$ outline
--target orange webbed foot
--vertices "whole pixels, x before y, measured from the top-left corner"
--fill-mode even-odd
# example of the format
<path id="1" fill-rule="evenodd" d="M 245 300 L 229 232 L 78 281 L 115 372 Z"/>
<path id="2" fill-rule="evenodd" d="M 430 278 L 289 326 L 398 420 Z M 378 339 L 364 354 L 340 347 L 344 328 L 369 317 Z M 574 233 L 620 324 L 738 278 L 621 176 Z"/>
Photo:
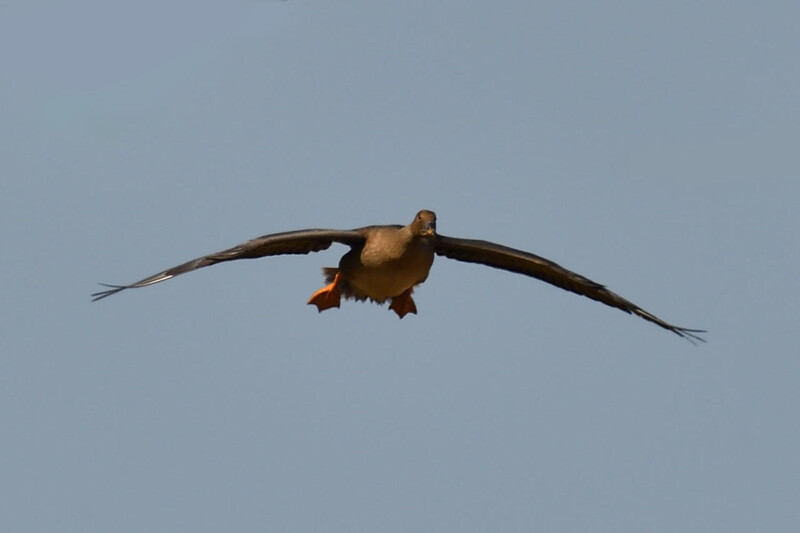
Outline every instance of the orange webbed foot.
<path id="1" fill-rule="evenodd" d="M 417 309 L 415 303 L 411 297 L 411 293 L 413 289 L 408 289 L 396 297 L 392 298 L 392 302 L 389 308 L 394 311 L 402 319 L 406 314 L 410 313 L 417 314 Z"/>
<path id="2" fill-rule="evenodd" d="M 317 306 L 319 312 L 331 308 L 338 308 L 340 305 L 341 293 L 340 295 L 339 285 L 341 278 L 339 273 L 337 273 L 332 283 L 320 289 L 313 294 L 307 304 L 312 304 Z"/>

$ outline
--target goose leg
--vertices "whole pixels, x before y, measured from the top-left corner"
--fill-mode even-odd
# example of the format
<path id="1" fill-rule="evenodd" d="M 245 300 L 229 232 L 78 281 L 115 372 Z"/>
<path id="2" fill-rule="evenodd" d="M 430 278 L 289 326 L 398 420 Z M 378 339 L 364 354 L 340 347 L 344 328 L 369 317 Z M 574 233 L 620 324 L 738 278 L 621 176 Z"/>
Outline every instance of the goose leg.
<path id="1" fill-rule="evenodd" d="M 320 289 L 313 294 L 307 304 L 312 304 L 317 306 L 319 312 L 334 307 L 339 308 L 341 295 L 339 288 L 339 284 L 341 283 L 341 277 L 340 273 L 337 273 L 334 278 L 332 283 Z"/>
<path id="2" fill-rule="evenodd" d="M 408 289 L 399 295 L 393 298 L 390 307 L 390 309 L 396 312 L 401 320 L 406 314 L 410 313 L 417 314 L 417 309 L 411 295 L 413 287 Z"/>

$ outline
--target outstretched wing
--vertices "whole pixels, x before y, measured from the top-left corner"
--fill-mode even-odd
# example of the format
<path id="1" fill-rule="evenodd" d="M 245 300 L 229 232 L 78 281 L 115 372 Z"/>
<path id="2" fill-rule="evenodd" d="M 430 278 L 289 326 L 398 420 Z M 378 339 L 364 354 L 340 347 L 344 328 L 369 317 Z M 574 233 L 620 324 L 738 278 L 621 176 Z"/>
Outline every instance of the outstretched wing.
<path id="1" fill-rule="evenodd" d="M 453 238 L 439 235 L 435 247 L 435 254 L 461 261 L 476 263 L 525 275 L 539 279 L 561 288 L 587 297 L 623 311 L 637 315 L 691 341 L 706 341 L 697 335 L 706 331 L 679 327 L 666 322 L 606 288 L 602 285 L 562 267 L 556 263 L 531 253 L 485 241 Z"/>
<path id="2" fill-rule="evenodd" d="M 247 241 L 232 248 L 198 258 L 166 270 L 129 285 L 118 285 L 100 284 L 110 289 L 92 294 L 93 302 L 127 289 L 143 287 L 158 283 L 191 271 L 223 262 L 240 259 L 253 259 L 267 256 L 293 254 L 305 254 L 324 250 L 330 247 L 334 241 L 351 246 L 361 245 L 366 239 L 359 230 L 308 229 L 267 235 Z"/>

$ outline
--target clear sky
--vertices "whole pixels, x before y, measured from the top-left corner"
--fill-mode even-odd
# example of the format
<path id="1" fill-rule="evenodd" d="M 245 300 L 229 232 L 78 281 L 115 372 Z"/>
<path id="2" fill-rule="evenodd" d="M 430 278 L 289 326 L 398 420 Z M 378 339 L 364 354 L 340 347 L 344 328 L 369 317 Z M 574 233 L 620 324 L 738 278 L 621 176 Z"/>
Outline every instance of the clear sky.
<path id="1" fill-rule="evenodd" d="M 800 359 L 797 344 L 800 310 L 800 39 L 797 2 L 475 2 L 398 1 L 66 2 L 10 0 L 0 4 L 0 277 L 0 530 L 9 532 L 276 531 L 632 531 L 800 531 Z M 709 330 L 707 345 L 695 346 L 647 322 L 523 276 L 438 258 L 427 282 L 414 293 L 420 314 L 400 320 L 385 307 L 350 302 L 320 315 L 305 300 L 323 284 L 320 267 L 337 265 L 342 245 L 316 255 L 233 262 L 91 304 L 97 282 L 125 283 L 259 235 L 294 229 L 408 222 L 422 208 L 435 210 L 445 235 L 487 239 L 542 255 L 602 283 L 670 322 Z"/>

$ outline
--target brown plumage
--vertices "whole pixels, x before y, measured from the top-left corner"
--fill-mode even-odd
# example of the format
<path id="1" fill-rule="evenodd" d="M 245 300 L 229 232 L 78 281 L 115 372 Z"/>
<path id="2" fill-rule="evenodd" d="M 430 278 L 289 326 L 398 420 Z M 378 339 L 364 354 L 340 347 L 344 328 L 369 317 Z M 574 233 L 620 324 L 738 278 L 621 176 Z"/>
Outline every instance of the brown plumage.
<path id="1" fill-rule="evenodd" d="M 312 229 L 272 234 L 253 239 L 229 249 L 192 260 L 129 285 L 105 285 L 110 289 L 92 294 L 94 302 L 126 289 L 145 287 L 200 268 L 231 260 L 290 254 L 306 254 L 327 249 L 335 242 L 347 245 L 351 248 L 340 260 L 338 268 L 324 268 L 328 285 L 314 293 L 308 303 L 316 305 L 319 311 L 338 306 L 341 298 L 373 301 L 381 303 L 391 300 L 390 308 L 401 318 L 409 313 L 416 313 L 416 307 L 411 296 L 414 287 L 426 280 L 436 254 L 460 261 L 481 264 L 533 277 L 564 289 L 638 316 L 691 341 L 704 341 L 697 334 L 705 331 L 680 327 L 664 321 L 595 282 L 537 255 L 486 241 L 446 237 L 436 232 L 436 214 L 424 209 L 418 213 L 409 225 L 370 226 L 351 230 Z"/>

